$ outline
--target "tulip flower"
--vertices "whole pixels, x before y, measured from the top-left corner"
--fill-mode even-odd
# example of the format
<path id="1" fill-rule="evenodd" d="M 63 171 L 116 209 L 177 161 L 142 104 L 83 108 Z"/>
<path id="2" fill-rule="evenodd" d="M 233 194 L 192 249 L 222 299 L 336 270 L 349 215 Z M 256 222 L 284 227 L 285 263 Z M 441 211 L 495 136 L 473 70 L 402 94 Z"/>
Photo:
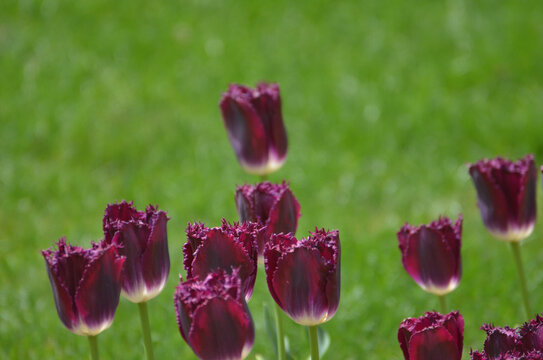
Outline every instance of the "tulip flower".
<path id="1" fill-rule="evenodd" d="M 471 352 L 471 358 L 477 360 L 487 360 L 502 359 L 513 360 L 517 359 L 522 360 L 543 360 L 543 318 L 539 315 L 534 319 L 525 323 L 520 327 L 513 329 L 506 326 L 502 328 L 489 325 L 485 325 L 481 328 L 488 334 L 484 343 L 484 352 Z"/>
<path id="2" fill-rule="evenodd" d="M 461 277 L 461 258 L 460 254 L 462 229 L 462 218 L 461 213 L 454 225 L 448 217 L 442 217 L 428 225 L 412 226 L 406 223 L 397 234 L 404 267 L 408 273 L 420 287 L 426 291 L 438 295 L 443 302 L 443 296 L 457 287 Z M 442 303 L 443 311 L 445 312 L 444 304 Z"/>
<path id="3" fill-rule="evenodd" d="M 247 301 L 250 299 L 256 278 L 257 268 L 257 237 L 261 236 L 265 229 L 255 223 L 234 224 L 230 225 L 223 218 L 221 227 L 207 228 L 202 224 L 189 224 L 186 230 L 187 240 L 183 248 L 185 270 L 187 271 L 187 278 L 195 277 L 202 281 L 206 278 L 208 274 L 219 269 L 228 272 L 233 268 L 238 268 L 242 291 Z"/>
<path id="4" fill-rule="evenodd" d="M 106 243 L 117 242 L 120 246 L 119 253 L 127 258 L 122 277 L 122 294 L 130 301 L 138 304 L 145 346 L 148 360 L 154 358 L 152 347 L 147 307 L 146 302 L 155 297 L 161 292 L 166 284 L 169 275 L 170 265 L 167 236 L 167 225 L 168 217 L 164 211 L 160 211 L 151 205 L 147 207 L 145 212 L 137 210 L 131 202 L 124 201 L 119 204 L 109 204 L 106 208 L 103 220 L 103 227 Z"/>
<path id="5" fill-rule="evenodd" d="M 530 154 L 515 162 L 510 161 L 499 157 L 491 160 L 484 159 L 474 164 L 469 165 L 469 171 L 477 192 L 478 204 L 484 224 L 492 235 L 496 238 L 510 243 L 517 268 L 525 308 L 527 316 L 531 316 L 531 311 L 520 251 L 519 242 L 532 233 L 536 219 L 536 191 L 537 173 L 533 155 Z"/>
<path id="6" fill-rule="evenodd" d="M 499 157 L 491 160 L 485 159 L 469 166 L 469 171 L 477 192 L 478 204 L 484 224 L 492 235 L 497 239 L 509 242 L 519 242 L 532 233 L 536 219 L 536 191 L 537 173 L 533 155 L 526 155 L 523 159 L 513 162 Z"/>
<path id="7" fill-rule="evenodd" d="M 460 360 L 462 355 L 463 343 L 464 322 L 463 318 L 459 312 L 455 311 L 444 315 L 434 312 L 428 312 L 423 316 L 419 318 L 409 318 L 404 320 L 401 324 L 398 331 L 398 338 L 405 360 Z"/>
<path id="8" fill-rule="evenodd" d="M 329 320 L 334 316 L 339 305 L 340 289 L 340 243 L 338 230 L 328 231 L 316 229 L 310 236 L 299 241 L 291 234 L 281 234 L 273 235 L 264 252 L 266 276 L 269 290 L 277 305 L 294 321 L 309 328 L 312 359 L 318 359 L 318 349 L 316 339 L 316 326 Z"/>
<path id="9" fill-rule="evenodd" d="M 279 85 L 262 83 L 254 89 L 239 85 L 230 85 L 227 92 L 223 94 L 219 105 L 230 142 L 239 162 L 245 171 L 249 173 L 264 176 L 277 170 L 283 165 L 287 154 L 287 137 L 282 117 Z"/>
<path id="10" fill-rule="evenodd" d="M 295 234 L 300 216 L 300 205 L 287 184 L 284 180 L 281 184 L 273 184 L 269 182 L 264 182 L 254 185 L 244 185 L 237 188 L 235 196 L 236 205 L 240 221 L 245 222 L 249 221 L 253 222 L 257 222 L 267 227 L 266 236 L 260 237 L 258 245 L 259 261 L 263 263 L 263 256 L 265 244 L 273 234 L 286 233 L 290 233 Z"/>
<path id="11" fill-rule="evenodd" d="M 174 294 L 174 304 L 176 311 L 178 327 L 183 338 L 199 358 L 205 360 L 229 360 L 245 358 L 251 350 L 254 342 L 254 328 L 252 318 L 245 300 L 238 271 L 235 269 L 229 274 L 221 270 L 209 274 L 202 280 L 192 278 L 179 284 Z"/>
<path id="12" fill-rule="evenodd" d="M 75 334 L 87 336 L 90 342 L 92 358 L 98 359 L 96 336 L 101 332 L 111 326 L 119 300 L 121 289 L 121 272 L 125 258 L 118 256 L 116 245 L 103 243 L 92 243 L 92 248 L 85 249 L 67 244 L 65 238 L 61 238 L 57 244 L 58 250 L 54 251 L 50 249 L 42 251 L 44 258 L 55 301 L 57 312 L 63 324 Z"/>

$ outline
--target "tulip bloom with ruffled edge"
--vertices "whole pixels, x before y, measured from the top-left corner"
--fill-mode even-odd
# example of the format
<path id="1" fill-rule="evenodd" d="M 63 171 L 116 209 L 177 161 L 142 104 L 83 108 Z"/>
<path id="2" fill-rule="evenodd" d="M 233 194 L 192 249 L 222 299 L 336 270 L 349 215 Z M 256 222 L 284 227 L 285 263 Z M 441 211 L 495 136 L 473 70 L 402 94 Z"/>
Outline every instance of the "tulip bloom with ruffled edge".
<path id="1" fill-rule="evenodd" d="M 498 157 L 490 160 L 484 159 L 474 164 L 469 164 L 469 171 L 477 192 L 478 204 L 484 224 L 492 235 L 497 239 L 509 242 L 518 242 L 529 236 L 532 232 L 536 221 L 536 192 L 537 172 L 533 155 L 530 154 L 515 162 Z"/>
<path id="2" fill-rule="evenodd" d="M 167 225 L 168 217 L 164 211 L 159 211 L 156 207 L 148 206 L 145 212 L 139 211 L 129 202 L 124 201 L 118 204 L 108 204 L 103 220 L 103 228 L 106 242 L 111 243 L 115 234 L 119 233 L 118 241 L 121 246 L 119 250 L 120 254 L 127 257 L 123 273 L 122 295 L 132 302 L 139 303 L 147 301 L 155 297 L 163 290 L 168 278 L 170 265 L 167 236 Z"/>
<path id="3" fill-rule="evenodd" d="M 91 349 L 92 359 L 98 359 L 96 336 L 101 332 L 111 326 L 119 301 L 121 289 L 121 274 L 125 258 L 118 256 L 116 244 L 93 243 L 91 249 L 85 249 L 67 244 L 65 238 L 61 238 L 57 244 L 58 250 L 54 251 L 50 249 L 42 251 L 52 289 L 57 311 L 61 321 L 71 332 L 80 335 L 88 336 Z"/>
<path id="4" fill-rule="evenodd" d="M 398 331 L 398 338 L 405 360 L 460 360 L 462 355 L 463 344 L 464 322 L 463 318 L 459 312 L 451 312 L 446 315 L 443 315 L 436 312 L 428 312 L 420 318 L 409 318 L 404 320 L 401 324 Z"/>
<path id="5" fill-rule="evenodd" d="M 282 117 L 279 86 L 275 84 L 260 83 L 253 89 L 240 85 L 230 85 L 228 91 L 223 94 L 219 105 L 230 142 L 240 164 L 246 172 L 262 176 L 272 173 L 281 167 L 286 159 L 287 151 L 287 137 Z"/>
<path id="6" fill-rule="evenodd" d="M 288 183 L 283 181 L 281 184 L 273 184 L 269 182 L 264 182 L 254 185 L 250 185 L 246 184 L 237 188 L 235 198 L 237 211 L 241 222 L 257 222 L 267 227 L 266 236 L 259 238 L 258 248 L 259 254 L 259 260 L 263 262 L 263 255 L 265 244 L 273 234 L 284 233 L 290 233 L 295 234 L 300 216 L 300 205 L 290 189 Z"/>
<path id="7" fill-rule="evenodd" d="M 407 272 L 421 288 L 428 292 L 442 296 L 452 291 L 457 287 L 461 277 L 461 258 L 460 254 L 462 226 L 462 218 L 461 213 L 454 225 L 448 217 L 442 217 L 428 225 L 412 226 L 405 224 L 397 234 L 399 245 L 402 255 L 402 262 Z"/>
<path id="8" fill-rule="evenodd" d="M 266 277 L 270 293 L 281 309 L 287 313 L 296 323 L 307 326 L 321 324 L 331 319 L 335 314 L 339 304 L 340 288 L 340 243 L 338 230 L 328 231 L 316 229 L 310 236 L 299 241 L 291 234 L 280 234 L 272 236 L 271 241 L 266 245 L 265 256 L 265 263 Z"/>
<path id="9" fill-rule="evenodd" d="M 187 241 L 183 247 L 184 261 L 184 266 L 187 273 L 187 278 L 197 278 L 203 281 L 208 274 L 219 269 L 228 272 L 233 268 L 238 268 L 241 281 L 241 288 L 247 301 L 250 299 L 256 279 L 257 269 L 257 237 L 266 230 L 255 223 L 234 224 L 230 225 L 223 218 L 221 227 L 208 228 L 201 224 L 188 224 L 186 231 Z"/>
<path id="10" fill-rule="evenodd" d="M 146 352 L 148 360 L 154 359 L 151 337 L 148 312 L 146 302 L 155 297 L 163 290 L 169 276 L 170 264 L 167 236 L 167 223 L 169 219 L 164 211 L 159 211 L 157 207 L 149 205 L 145 212 L 139 211 L 129 202 L 124 201 L 119 204 L 107 204 L 103 221 L 103 228 L 106 242 L 120 244 L 119 253 L 127 257 L 122 276 L 122 294 L 130 301 L 138 304 Z"/>
<path id="11" fill-rule="evenodd" d="M 174 295 L 174 304 L 176 311 L 178 327 L 183 338 L 199 358 L 205 360 L 221 360 L 244 359 L 250 352 L 254 342 L 254 328 L 252 318 L 245 300 L 241 285 L 241 281 L 236 268 L 230 275 L 221 270 L 209 274 L 202 280 L 193 278 L 179 284 Z"/>

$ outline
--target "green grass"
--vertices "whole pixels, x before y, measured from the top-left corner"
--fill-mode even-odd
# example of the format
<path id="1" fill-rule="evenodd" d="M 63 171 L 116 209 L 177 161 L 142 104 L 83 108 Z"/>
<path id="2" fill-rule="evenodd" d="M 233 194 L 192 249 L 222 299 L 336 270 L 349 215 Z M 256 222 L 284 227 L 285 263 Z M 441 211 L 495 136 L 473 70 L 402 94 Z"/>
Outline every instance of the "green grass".
<path id="1" fill-rule="evenodd" d="M 124 199 L 133 200 L 140 209 L 151 202 L 168 211 L 172 271 L 166 290 L 149 305 L 156 359 L 195 358 L 177 331 L 172 298 L 179 272 L 184 274 L 181 249 L 188 220 L 217 226 L 222 218 L 237 219 L 233 196 L 235 185 L 258 180 L 242 172 L 229 145 L 217 105 L 221 94 L 231 82 L 253 85 L 262 79 L 280 83 L 284 116 L 289 138 L 289 154 L 285 166 L 270 177 L 272 181 L 289 180 L 302 208 L 298 236 L 317 226 L 339 229 L 342 243 L 342 290 L 340 307 L 335 317 L 323 326 L 333 337 L 327 359 L 401 359 L 395 333 L 402 319 L 439 307 L 438 300 L 419 289 L 402 268 L 395 234 L 404 222 L 428 223 L 442 213 L 452 217 L 464 213 L 463 280 L 447 301 L 465 316 L 465 349 L 482 347 L 484 333 L 478 329 L 483 322 L 515 326 L 525 321 L 513 260 L 508 246 L 493 240 L 483 227 L 475 203 L 475 193 L 464 164 L 495 155 L 517 158 L 530 151 L 543 164 L 543 26 L 541 1 L 377 1 L 159 1 L 57 1 L 9 0 L 0 2 L 0 357 L 4 359 L 36 359 L 85 358 L 89 353 L 86 339 L 70 334 L 59 321 L 40 252 L 64 234 L 73 243 L 86 245 L 101 236 L 101 219 L 106 203 Z M 98 337 L 103 359 L 141 359 L 143 352 L 136 306 L 122 299 L 113 326 Z M 543 232 L 540 225 L 522 248 L 534 311 L 543 312 Z M 271 301 L 261 273 L 250 305 L 258 334 L 251 356 L 273 357 L 264 329 L 262 306 Z M 305 331 L 287 320 L 292 350 L 300 358 L 309 351 Z"/>

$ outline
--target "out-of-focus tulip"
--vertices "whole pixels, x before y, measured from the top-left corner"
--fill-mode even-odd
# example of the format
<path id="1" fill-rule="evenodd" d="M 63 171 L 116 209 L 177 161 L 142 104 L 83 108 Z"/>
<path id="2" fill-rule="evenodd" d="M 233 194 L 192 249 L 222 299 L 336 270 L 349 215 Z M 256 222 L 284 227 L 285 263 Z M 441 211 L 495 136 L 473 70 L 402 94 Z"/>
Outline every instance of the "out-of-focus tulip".
<path id="1" fill-rule="evenodd" d="M 223 94 L 219 105 L 230 142 L 239 162 L 246 172 L 259 175 L 265 175 L 273 172 L 280 168 L 286 159 L 287 151 L 287 137 L 282 117 L 279 85 L 262 83 L 254 89 L 239 85 L 230 85 L 227 92 Z"/>
<path id="2" fill-rule="evenodd" d="M 523 159 L 513 162 L 499 157 L 491 160 L 485 159 L 469 166 L 469 171 L 477 192 L 478 204 L 483 222 L 491 234 L 498 239 L 509 242 L 517 242 L 522 240 L 532 233 L 536 219 L 536 192 L 537 172 L 533 155 L 526 155 Z"/>
<path id="3" fill-rule="evenodd" d="M 300 216 L 300 205 L 287 184 L 284 180 L 281 184 L 273 184 L 269 182 L 264 182 L 254 185 L 247 184 L 237 188 L 235 196 L 236 205 L 240 221 L 245 222 L 249 221 L 253 222 L 257 222 L 267 227 L 266 236 L 262 236 L 258 238 L 258 249 L 260 261 L 263 261 L 263 255 L 265 244 L 273 234 L 285 233 L 291 233 L 295 234 Z"/>
<path id="4" fill-rule="evenodd" d="M 484 352 L 471 352 L 472 359 L 477 360 L 543 360 L 543 319 L 539 314 L 536 318 L 528 322 L 517 328 L 513 329 L 506 326 L 502 328 L 489 325 L 485 325 L 481 328 L 488 334 L 484 343 Z"/>
<path id="5" fill-rule="evenodd" d="M 335 314 L 339 304 L 340 292 L 340 243 L 338 230 L 328 231 L 316 229 L 310 236 L 299 241 L 291 234 L 283 234 L 273 235 L 264 252 L 266 276 L 268 287 L 272 296 L 281 309 L 298 324 L 312 326 L 323 323 L 331 319 Z"/>
<path id="6" fill-rule="evenodd" d="M 186 230 L 187 240 L 183 248 L 185 270 L 187 271 L 187 278 L 197 278 L 204 281 L 208 274 L 219 269 L 230 273 L 233 268 L 238 268 L 241 281 L 241 288 L 246 300 L 250 300 L 256 278 L 257 268 L 257 237 L 266 230 L 256 223 L 235 224 L 230 225 L 223 219 L 221 227 L 207 228 L 202 224 L 189 224 Z"/>
<path id="7" fill-rule="evenodd" d="M 85 249 L 67 244 L 64 237 L 57 242 L 58 250 L 54 251 L 50 249 L 42 251 L 44 258 L 55 301 L 58 314 L 63 324 L 72 332 L 79 335 L 94 336 L 106 329 L 112 324 L 116 309 L 118 305 L 121 289 L 121 273 L 125 259 L 118 256 L 116 246 L 103 243 L 93 244 L 91 249 Z"/>
<path id="8" fill-rule="evenodd" d="M 245 358 L 251 350 L 254 342 L 254 328 L 252 319 L 241 288 L 241 282 L 236 269 L 230 275 L 221 270 L 214 273 L 210 273 L 203 281 L 193 278 L 179 284 L 174 295 L 174 303 L 176 311 L 178 327 L 182 336 L 200 359 L 209 360 L 228 360 Z"/>
<path id="9" fill-rule="evenodd" d="M 429 224 L 416 227 L 405 224 L 397 234 L 402 255 L 402 262 L 406 270 L 419 286 L 426 291 L 438 295 L 445 295 L 456 288 L 461 278 L 461 258 L 460 254 L 462 226 L 462 217 L 460 214 L 455 224 L 447 217 L 443 217 Z"/>
<path id="10" fill-rule="evenodd" d="M 147 301 L 157 296 L 162 290 L 167 282 L 170 266 L 167 236 L 167 223 L 169 219 L 164 211 L 160 211 L 155 207 L 149 205 L 145 212 L 139 211 L 129 202 L 124 201 L 119 204 L 108 204 L 103 220 L 103 227 L 106 243 L 116 242 L 120 245 L 119 253 L 126 257 L 122 278 L 122 293 L 130 302 L 139 303 Z M 118 232 L 119 236 L 115 237 Z"/>
<path id="11" fill-rule="evenodd" d="M 409 318 L 404 320 L 399 327 L 398 338 L 405 360 L 460 360 L 462 355 L 463 343 L 464 322 L 463 318 L 459 312 L 452 312 L 446 315 L 443 315 L 436 312 L 428 312 L 420 318 Z"/>

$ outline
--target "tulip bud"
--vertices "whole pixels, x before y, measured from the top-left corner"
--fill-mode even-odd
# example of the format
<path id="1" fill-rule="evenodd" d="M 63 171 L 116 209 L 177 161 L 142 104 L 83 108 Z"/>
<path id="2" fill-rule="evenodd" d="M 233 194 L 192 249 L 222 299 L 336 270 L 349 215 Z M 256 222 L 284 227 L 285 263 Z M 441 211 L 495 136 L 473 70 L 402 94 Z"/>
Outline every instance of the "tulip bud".
<path id="1" fill-rule="evenodd" d="M 254 341 L 254 328 L 252 319 L 241 288 L 241 281 L 236 269 L 230 275 L 219 269 L 217 272 L 209 274 L 203 281 L 193 278 L 179 284 L 174 295 L 174 303 L 176 311 L 178 327 L 183 338 L 189 345 L 200 359 L 207 360 L 220 360 L 243 359 L 248 355 L 252 348 Z"/>
<path id="2" fill-rule="evenodd" d="M 281 110 L 281 102 L 278 84 L 260 83 L 255 90 L 239 85 L 231 85 L 226 93 L 224 93 L 220 102 L 220 108 L 229 139 L 240 164 L 249 174 L 265 175 L 275 171 L 280 168 L 286 159 L 287 151 L 287 137 L 283 122 Z"/>
<path id="3" fill-rule="evenodd" d="M 478 204 L 484 224 L 492 235 L 498 239 L 510 242 L 518 242 L 530 235 L 533 230 L 536 219 L 536 191 L 537 173 L 533 155 L 526 155 L 523 159 L 513 162 L 499 157 L 491 160 L 485 159 L 469 166 L 469 171 L 477 192 Z"/>
<path id="4" fill-rule="evenodd" d="M 404 355 L 404 360 L 460 360 L 462 355 L 463 343 L 464 321 L 462 316 L 457 312 L 452 312 L 446 315 L 442 315 L 436 312 L 427 312 L 423 317 L 405 319 L 401 324 L 398 331 L 398 340 Z"/>
<path id="5" fill-rule="evenodd" d="M 63 324 L 72 332 L 79 335 L 94 336 L 111 326 L 119 300 L 121 289 L 121 272 L 125 258 L 117 256 L 117 249 L 115 245 L 109 245 L 102 242 L 92 245 L 92 249 L 85 249 L 67 244 L 65 238 L 61 238 L 57 244 L 59 250 L 55 251 L 49 249 L 42 251 L 53 293 L 58 314 Z"/>
<path id="6" fill-rule="evenodd" d="M 108 204 L 103 220 L 103 227 L 106 243 L 114 243 L 114 237 L 120 246 L 119 253 L 127 258 L 122 277 L 122 294 L 131 302 L 138 303 L 147 301 L 157 296 L 163 289 L 167 281 L 170 268 L 170 263 L 167 238 L 167 228 L 166 224 L 169 219 L 164 211 L 160 211 L 151 205 L 147 207 L 145 212 L 139 211 L 130 203 L 124 201 L 119 204 Z M 120 235 L 115 238 L 116 233 Z"/>
<path id="7" fill-rule="evenodd" d="M 462 225 L 462 217 L 460 214 L 454 226 L 449 218 L 443 217 L 429 224 L 416 227 L 405 224 L 397 234 L 404 267 L 409 274 L 422 289 L 437 295 L 445 295 L 456 288 L 461 278 L 461 258 L 460 254 Z"/>

